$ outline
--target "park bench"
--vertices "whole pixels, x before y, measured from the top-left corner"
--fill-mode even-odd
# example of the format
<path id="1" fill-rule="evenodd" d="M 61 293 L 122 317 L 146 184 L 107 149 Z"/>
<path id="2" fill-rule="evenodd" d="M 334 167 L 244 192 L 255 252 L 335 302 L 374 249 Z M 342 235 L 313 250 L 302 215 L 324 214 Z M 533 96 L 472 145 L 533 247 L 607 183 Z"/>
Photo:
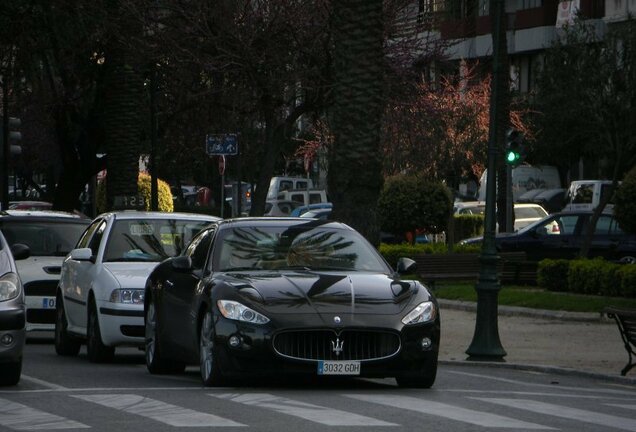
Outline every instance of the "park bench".
<path id="1" fill-rule="evenodd" d="M 628 363 L 621 371 L 621 375 L 625 376 L 629 370 L 636 366 L 636 362 L 633 361 L 633 355 L 636 356 L 635 347 L 636 349 L 636 309 L 625 309 L 613 307 L 607 307 L 602 311 L 610 318 L 615 320 L 619 329 L 622 340 L 628 353 Z"/>
<path id="2" fill-rule="evenodd" d="M 417 265 L 417 274 L 424 282 L 433 287 L 437 281 L 476 281 L 479 275 L 480 267 L 479 254 L 473 253 L 449 253 L 447 254 L 422 254 L 415 257 Z M 498 271 L 502 282 L 518 284 L 536 284 L 536 263 L 527 261 L 525 252 L 506 252 L 499 254 Z"/>

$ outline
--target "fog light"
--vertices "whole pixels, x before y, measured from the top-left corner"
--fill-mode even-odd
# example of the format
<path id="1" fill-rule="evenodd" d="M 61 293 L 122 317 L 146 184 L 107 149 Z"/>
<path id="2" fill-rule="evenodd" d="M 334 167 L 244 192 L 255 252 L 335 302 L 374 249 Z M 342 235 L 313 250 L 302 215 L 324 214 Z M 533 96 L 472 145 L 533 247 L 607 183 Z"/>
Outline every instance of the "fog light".
<path id="1" fill-rule="evenodd" d="M 12 344 L 14 339 L 12 335 L 10 334 L 5 334 L 0 338 L 0 342 L 4 345 L 8 345 L 7 346 Z"/>
<path id="2" fill-rule="evenodd" d="M 427 350 L 431 348 L 432 344 L 432 342 L 430 338 L 423 338 L 421 342 L 421 343 L 422 350 Z"/>
<path id="3" fill-rule="evenodd" d="M 238 348 L 241 344 L 241 338 L 235 335 L 234 335 L 229 338 L 228 343 L 231 348 Z"/>

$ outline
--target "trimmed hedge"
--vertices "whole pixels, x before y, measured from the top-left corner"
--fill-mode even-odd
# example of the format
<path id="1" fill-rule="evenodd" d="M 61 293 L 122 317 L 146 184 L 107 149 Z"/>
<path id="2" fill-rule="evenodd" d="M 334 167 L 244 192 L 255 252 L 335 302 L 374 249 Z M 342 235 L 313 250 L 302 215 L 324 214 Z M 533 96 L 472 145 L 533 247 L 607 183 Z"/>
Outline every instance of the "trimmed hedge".
<path id="1" fill-rule="evenodd" d="M 569 260 L 561 259 L 554 260 L 550 259 L 546 259 L 539 262 L 537 270 L 537 284 L 540 286 L 545 288 L 550 291 L 568 291 L 568 280 Z"/>
<path id="2" fill-rule="evenodd" d="M 483 235 L 484 229 L 484 217 L 481 215 L 475 215 L 464 214 L 460 215 L 454 215 L 453 227 L 454 233 L 454 238 L 456 242 L 465 239 Z"/>
<path id="3" fill-rule="evenodd" d="M 423 254 L 437 254 L 448 253 L 448 246 L 444 243 L 437 243 L 415 244 L 406 243 L 396 244 L 389 244 L 381 243 L 378 249 L 380 253 L 393 268 L 400 257 L 407 257 L 413 259 L 417 256 Z M 453 251 L 455 253 L 475 253 L 480 251 L 480 245 L 455 245 Z"/>

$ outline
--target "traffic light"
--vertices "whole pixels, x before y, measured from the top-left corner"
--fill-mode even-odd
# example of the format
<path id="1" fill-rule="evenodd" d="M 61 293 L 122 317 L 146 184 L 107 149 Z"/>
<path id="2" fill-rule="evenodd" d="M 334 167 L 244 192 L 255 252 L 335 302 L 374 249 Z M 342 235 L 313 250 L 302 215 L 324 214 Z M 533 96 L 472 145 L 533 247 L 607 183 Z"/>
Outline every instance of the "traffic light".
<path id="1" fill-rule="evenodd" d="M 523 143 L 523 136 L 521 132 L 515 129 L 509 129 L 506 134 L 506 142 L 505 161 L 507 165 L 516 166 L 522 163 L 525 158 L 525 153 Z"/>
<path id="2" fill-rule="evenodd" d="M 10 146 L 10 154 L 18 155 L 22 153 L 22 148 L 20 142 L 22 138 L 22 134 L 19 130 L 21 125 L 21 119 L 14 117 L 8 117 L 8 139 Z M 0 144 L 4 145 L 5 134 L 4 131 L 4 118 L 0 118 L 1 122 L 0 123 Z"/>

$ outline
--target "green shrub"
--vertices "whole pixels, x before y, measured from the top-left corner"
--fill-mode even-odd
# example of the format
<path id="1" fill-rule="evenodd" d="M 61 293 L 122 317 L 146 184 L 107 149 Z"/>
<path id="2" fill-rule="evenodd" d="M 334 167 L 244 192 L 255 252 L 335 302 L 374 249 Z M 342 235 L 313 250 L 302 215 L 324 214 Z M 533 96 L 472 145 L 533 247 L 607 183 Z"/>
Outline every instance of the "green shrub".
<path id="1" fill-rule="evenodd" d="M 619 295 L 624 297 L 631 298 L 636 298 L 636 264 L 625 264 L 627 265 L 622 265 L 617 269 L 616 273 L 620 288 Z"/>
<path id="2" fill-rule="evenodd" d="M 597 295 L 602 294 L 606 291 L 612 289 L 607 287 L 618 282 L 614 279 L 612 282 L 612 276 L 614 272 L 613 263 L 609 263 L 599 258 L 596 259 L 579 259 L 571 261 L 568 274 L 568 282 L 569 290 L 576 293 Z"/>
<path id="3" fill-rule="evenodd" d="M 447 187 L 441 183 L 427 181 L 417 176 L 398 175 L 386 179 L 383 189 L 378 200 L 378 218 L 382 230 L 399 236 L 407 232 L 412 232 L 418 229 L 422 229 L 429 233 L 439 233 L 446 230 L 452 207 L 451 193 Z"/>
<path id="4" fill-rule="evenodd" d="M 454 239 L 456 242 L 464 239 L 483 235 L 484 229 L 484 219 L 483 215 L 462 214 L 460 215 L 454 215 Z"/>
<path id="5" fill-rule="evenodd" d="M 570 261 L 563 259 L 551 260 L 553 259 L 545 259 L 539 262 L 537 270 L 537 284 L 542 287 L 550 291 L 568 291 L 568 274 Z"/>
<path id="6" fill-rule="evenodd" d="M 164 212 L 173 212 L 173 197 L 168 183 L 158 178 L 158 210 Z M 146 173 L 140 172 L 138 176 L 138 193 L 143 196 L 145 201 L 145 210 L 150 210 L 151 200 L 151 176 Z M 107 209 L 106 190 L 106 180 L 98 182 L 96 196 L 96 205 L 98 214 L 110 210 Z"/>

